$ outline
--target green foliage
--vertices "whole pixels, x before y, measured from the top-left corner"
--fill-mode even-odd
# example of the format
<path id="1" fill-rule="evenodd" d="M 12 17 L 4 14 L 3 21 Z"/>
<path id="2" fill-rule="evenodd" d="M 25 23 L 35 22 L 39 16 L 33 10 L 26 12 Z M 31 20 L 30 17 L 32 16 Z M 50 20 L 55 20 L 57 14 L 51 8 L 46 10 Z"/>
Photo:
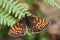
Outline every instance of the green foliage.
<path id="1" fill-rule="evenodd" d="M 26 2 L 31 6 L 33 6 L 33 4 L 34 0 L 23 0 Z"/>
<path id="2" fill-rule="evenodd" d="M 47 32 L 43 33 L 41 32 L 39 35 L 38 39 L 41 40 L 50 40 L 50 37 L 48 33 Z"/>
<path id="3" fill-rule="evenodd" d="M 27 34 L 25 36 L 25 40 L 34 40 L 35 34 L 34 36 L 31 32 L 27 32 Z"/>
<path id="4" fill-rule="evenodd" d="M 5 40 L 8 36 L 8 32 L 10 27 L 3 25 L 0 24 L 0 40 Z"/>
<path id="5" fill-rule="evenodd" d="M 32 14 L 28 11 L 27 10 L 24 6 L 20 4 L 18 0 L 14 1 L 15 0 L 0 0 L 0 6 L 1 4 L 2 8 L 6 9 L 4 10 L 7 11 L 10 15 L 12 11 L 12 15 L 14 15 L 14 16 L 19 18 L 17 19 L 20 19 L 25 16 L 26 13 L 28 16 Z"/>
<path id="6" fill-rule="evenodd" d="M 1 9 L 0 10 L 0 24 L 5 25 L 11 26 L 16 23 L 17 19 L 15 19 L 11 16 L 5 11 Z"/>
<path id="7" fill-rule="evenodd" d="M 60 4 L 57 3 L 56 0 L 42 0 L 45 2 L 54 7 L 54 6 L 58 8 L 60 8 Z"/>
<path id="8" fill-rule="evenodd" d="M 37 17 L 42 18 L 44 17 L 42 13 L 41 13 L 39 10 L 36 14 Z"/>

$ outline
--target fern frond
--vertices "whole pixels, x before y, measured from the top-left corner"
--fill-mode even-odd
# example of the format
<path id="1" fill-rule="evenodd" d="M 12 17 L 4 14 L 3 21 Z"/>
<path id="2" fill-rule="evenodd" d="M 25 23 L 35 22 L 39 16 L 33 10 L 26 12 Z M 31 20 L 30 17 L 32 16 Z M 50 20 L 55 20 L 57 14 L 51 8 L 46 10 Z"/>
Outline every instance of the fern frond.
<path id="1" fill-rule="evenodd" d="M 54 7 L 54 6 L 58 8 L 60 8 L 60 4 L 57 3 L 56 0 L 42 0 L 45 2 L 49 4 Z"/>
<path id="2" fill-rule="evenodd" d="M 13 26 L 13 24 L 15 24 L 17 20 L 18 19 L 15 19 L 6 12 L 1 9 L 0 10 L 0 24 L 4 25 Z"/>
<path id="3" fill-rule="evenodd" d="M 16 18 L 17 16 L 19 20 L 20 19 L 25 16 L 26 13 L 29 17 L 31 14 L 28 10 L 27 12 L 27 8 L 26 8 L 21 4 L 20 4 L 18 0 L 14 1 L 15 0 L 0 0 L 0 5 L 3 6 L 1 7 L 5 9 L 6 12 L 7 10 L 10 15 L 12 11 L 12 16 L 13 14 Z"/>

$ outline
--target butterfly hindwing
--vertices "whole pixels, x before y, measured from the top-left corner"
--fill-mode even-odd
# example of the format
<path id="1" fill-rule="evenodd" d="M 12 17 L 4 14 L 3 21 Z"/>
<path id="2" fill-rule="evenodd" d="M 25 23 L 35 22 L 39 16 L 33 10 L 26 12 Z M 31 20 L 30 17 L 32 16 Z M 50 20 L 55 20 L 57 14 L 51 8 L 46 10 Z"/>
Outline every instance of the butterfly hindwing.
<path id="1" fill-rule="evenodd" d="M 17 37 L 25 35 L 26 30 L 25 27 L 24 19 L 21 20 L 15 24 L 14 23 L 13 27 L 11 27 L 8 33 L 9 35 L 13 37 Z"/>

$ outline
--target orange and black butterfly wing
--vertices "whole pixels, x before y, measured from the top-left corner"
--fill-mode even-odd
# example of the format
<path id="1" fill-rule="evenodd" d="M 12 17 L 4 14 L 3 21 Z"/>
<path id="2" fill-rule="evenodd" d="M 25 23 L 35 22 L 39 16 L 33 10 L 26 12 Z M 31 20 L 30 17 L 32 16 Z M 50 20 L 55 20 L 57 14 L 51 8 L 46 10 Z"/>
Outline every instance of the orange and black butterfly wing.
<path id="1" fill-rule="evenodd" d="M 47 20 L 42 19 L 37 17 L 33 15 L 34 16 L 29 16 L 30 27 L 29 30 L 35 34 L 40 32 L 41 31 L 45 30 L 47 28 L 48 24 Z"/>
<path id="2" fill-rule="evenodd" d="M 26 26 L 28 29 L 29 30 L 33 33 L 35 34 L 38 33 L 43 30 L 47 28 L 48 24 L 47 20 L 42 19 L 37 17 L 33 15 L 31 16 L 26 16 L 26 17 L 21 19 L 20 21 L 13 25 L 13 26 L 8 33 L 10 36 L 17 37 L 25 35 L 27 30 L 26 31 Z"/>
<path id="3" fill-rule="evenodd" d="M 9 35 L 13 37 L 17 37 L 25 35 L 26 30 L 25 26 L 24 19 L 21 20 L 15 24 L 14 23 L 13 27 L 11 27 L 8 33 Z"/>

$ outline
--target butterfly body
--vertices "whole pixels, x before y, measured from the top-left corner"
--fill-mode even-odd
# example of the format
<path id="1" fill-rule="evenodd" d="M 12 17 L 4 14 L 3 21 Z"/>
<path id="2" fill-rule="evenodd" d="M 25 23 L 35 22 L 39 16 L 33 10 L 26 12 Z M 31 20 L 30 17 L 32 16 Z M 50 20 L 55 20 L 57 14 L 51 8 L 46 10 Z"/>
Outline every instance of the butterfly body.
<path id="1" fill-rule="evenodd" d="M 47 28 L 48 24 L 47 20 L 41 19 L 43 18 L 37 18 L 39 17 L 33 15 L 31 16 L 26 16 L 20 20 L 20 21 L 13 25 L 13 26 L 10 30 L 8 34 L 11 36 L 16 37 L 22 36 L 25 35 L 27 30 L 26 29 L 26 28 L 34 34 L 39 33 L 41 31 L 45 30 Z"/>
<path id="2" fill-rule="evenodd" d="M 25 22 L 28 28 L 30 28 L 30 23 L 29 18 L 26 14 L 25 17 Z"/>

